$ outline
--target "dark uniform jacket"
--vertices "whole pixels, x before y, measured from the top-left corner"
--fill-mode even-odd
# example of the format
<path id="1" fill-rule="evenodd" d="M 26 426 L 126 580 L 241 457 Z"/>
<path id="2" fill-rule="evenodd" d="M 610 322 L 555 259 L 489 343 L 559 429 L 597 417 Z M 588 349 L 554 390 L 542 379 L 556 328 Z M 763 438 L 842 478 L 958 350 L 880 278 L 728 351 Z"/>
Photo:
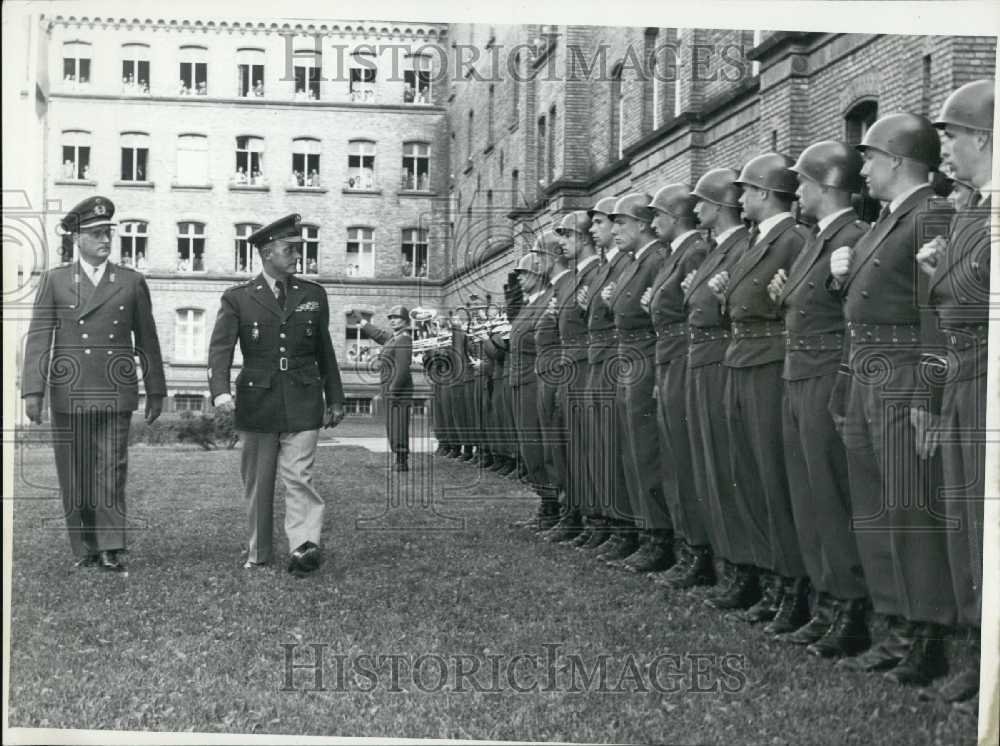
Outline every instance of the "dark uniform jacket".
<path id="1" fill-rule="evenodd" d="M 685 309 L 681 282 L 692 271 L 696 270 L 706 257 L 708 246 L 701 234 L 695 232 L 685 238 L 677 250 L 673 251 L 661 268 L 653 283 L 649 308 L 657 335 L 655 363 L 662 364 L 686 354 L 688 345 L 687 313 Z"/>
<path id="2" fill-rule="evenodd" d="M 509 345 L 510 350 L 509 361 L 510 386 L 519 386 L 536 380 L 535 364 L 537 355 L 535 339 L 535 327 L 537 318 L 546 308 L 548 293 L 543 290 L 533 304 L 525 302 L 512 324 Z"/>
<path id="3" fill-rule="evenodd" d="M 573 280 L 565 284 L 557 299 L 558 311 L 558 326 L 564 360 L 583 363 L 587 361 L 589 348 L 588 335 L 587 314 L 577 303 L 577 295 L 582 288 L 588 288 L 602 267 L 599 259 L 594 258 L 583 269 L 571 272 Z"/>
<path id="4" fill-rule="evenodd" d="M 285 309 L 281 308 L 261 273 L 254 280 L 234 286 L 224 292 L 210 343 L 209 358 L 209 382 L 212 398 L 230 392 L 230 379 L 233 356 L 237 339 L 243 356 L 243 369 L 236 378 L 235 423 L 237 429 L 260 432 L 294 432 L 317 429 L 322 425 L 325 407 L 342 403 L 344 398 L 340 375 L 329 331 L 329 309 L 326 293 L 320 285 L 297 277 L 288 277 Z"/>
<path id="5" fill-rule="evenodd" d="M 930 300 L 949 349 L 949 376 L 957 380 L 965 380 L 985 374 L 987 369 L 987 347 L 990 295 L 990 199 L 982 205 L 958 211 L 952 222 L 948 244 L 929 283 Z"/>
<path id="6" fill-rule="evenodd" d="M 726 352 L 725 363 L 731 367 L 748 367 L 782 361 L 784 357 L 783 321 L 780 310 L 767 293 L 767 286 L 779 268 L 788 270 L 811 234 L 807 229 L 799 225 L 789 216 L 775 225 L 754 246 L 748 246 L 731 269 L 727 295 L 727 311 L 732 323 L 732 337 Z"/>
<path id="7" fill-rule="evenodd" d="M 709 287 L 707 282 L 718 272 L 730 270 L 746 248 L 749 233 L 745 228 L 739 227 L 726 237 L 723 243 L 712 249 L 697 271 L 685 295 L 685 300 L 688 316 L 689 348 L 689 366 L 698 367 L 723 361 L 730 335 L 728 318 L 724 314 L 721 305 Z"/>
<path id="8" fill-rule="evenodd" d="M 134 271 L 108 262 L 101 280 L 95 289 L 78 263 L 57 267 L 42 273 L 25 346 L 21 387 L 22 396 L 49 394 L 51 407 L 56 412 L 71 413 L 75 408 L 95 406 L 120 412 L 131 412 L 138 408 L 138 385 L 135 358 L 139 358 L 146 395 L 166 396 L 165 380 L 158 337 L 152 312 L 150 295 L 144 276 Z"/>
<path id="9" fill-rule="evenodd" d="M 620 250 L 611 261 L 605 261 L 596 272 L 589 286 L 588 303 L 586 311 L 589 343 L 588 360 L 592 365 L 605 360 L 617 351 L 617 332 L 615 328 L 613 314 L 601 295 L 602 289 L 610 283 L 618 281 L 624 271 L 632 262 L 631 254 Z"/>
<path id="10" fill-rule="evenodd" d="M 559 324 L 560 306 L 575 285 L 574 271 L 567 269 L 546 291 L 537 301 L 544 304 L 544 309 L 537 315 L 535 323 L 535 343 L 537 354 L 535 364 L 536 372 L 541 378 L 551 380 L 553 376 L 558 377 L 557 371 L 562 363 L 562 351 Z"/>
<path id="11" fill-rule="evenodd" d="M 652 319 L 642 307 L 640 300 L 645 290 L 651 286 L 660 268 L 668 258 L 669 250 L 658 241 L 654 241 L 636 252 L 637 256 L 620 277 L 610 299 L 610 306 L 618 336 L 619 352 L 650 358 L 655 353 L 656 337 Z"/>
<path id="12" fill-rule="evenodd" d="M 836 372 L 841 361 L 845 328 L 841 298 L 827 289 L 827 282 L 830 272 L 830 256 L 834 250 L 843 246 L 854 246 L 868 228 L 868 224 L 858 218 L 854 210 L 840 214 L 818 235 L 811 238 L 787 272 L 788 277 L 779 299 L 780 308 L 784 315 L 786 351 L 783 377 L 787 380 L 799 380 Z"/>
<path id="13" fill-rule="evenodd" d="M 369 323 L 363 328 L 370 338 L 382 346 L 378 359 L 380 382 L 383 394 L 388 397 L 413 397 L 413 384 L 411 372 L 412 354 L 412 340 L 409 330 L 405 329 L 395 332 L 374 326 Z"/>

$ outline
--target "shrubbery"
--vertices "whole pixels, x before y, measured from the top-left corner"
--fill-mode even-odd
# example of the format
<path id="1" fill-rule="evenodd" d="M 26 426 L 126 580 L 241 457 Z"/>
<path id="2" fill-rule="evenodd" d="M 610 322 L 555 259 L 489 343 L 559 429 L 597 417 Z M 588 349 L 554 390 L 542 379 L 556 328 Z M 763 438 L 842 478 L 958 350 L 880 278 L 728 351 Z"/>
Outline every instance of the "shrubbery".
<path id="1" fill-rule="evenodd" d="M 138 411 L 133 418 L 129 432 L 129 445 L 141 444 L 156 446 L 183 443 L 196 444 L 206 451 L 221 448 L 233 449 L 239 441 L 235 430 L 232 413 L 215 410 L 209 415 L 184 411 L 175 416 L 163 416 L 151 425 L 146 423 Z M 46 445 L 51 443 L 51 434 L 47 425 L 18 428 L 16 437 L 19 444 L 33 444 Z"/>

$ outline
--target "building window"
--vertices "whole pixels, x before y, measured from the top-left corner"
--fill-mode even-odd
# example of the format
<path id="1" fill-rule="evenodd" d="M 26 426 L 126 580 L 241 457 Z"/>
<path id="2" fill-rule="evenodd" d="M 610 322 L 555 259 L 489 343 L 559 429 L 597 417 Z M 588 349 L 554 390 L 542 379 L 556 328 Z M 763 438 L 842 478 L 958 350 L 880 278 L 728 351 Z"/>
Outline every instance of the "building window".
<path id="1" fill-rule="evenodd" d="M 297 264 L 296 273 L 300 274 L 317 275 L 319 272 L 319 265 L 318 261 L 319 253 L 319 239 L 318 235 L 319 229 L 316 225 L 301 225 L 301 234 L 303 241 L 301 247 L 301 256 Z"/>
<path id="2" fill-rule="evenodd" d="M 366 364 L 375 358 L 378 345 L 365 335 L 362 331 L 363 327 L 358 324 L 347 323 L 345 327 L 345 348 L 348 361 L 355 364 Z M 370 399 L 354 400 L 355 401 L 368 401 L 370 414 Z"/>
<path id="3" fill-rule="evenodd" d="M 622 83 L 622 65 L 620 63 L 613 68 L 612 73 L 610 92 L 610 144 L 612 160 L 617 160 L 621 158 L 623 153 L 623 135 L 622 131 L 624 102 Z"/>
<path id="4" fill-rule="evenodd" d="M 236 168 L 233 177 L 233 183 L 238 184 L 263 185 L 262 178 L 264 147 L 264 138 L 253 136 L 236 136 L 236 143 L 235 160 Z"/>
<path id="5" fill-rule="evenodd" d="M 867 131 L 876 120 L 878 116 L 878 106 L 876 101 L 869 99 L 855 104 L 845 115 L 845 138 L 848 145 L 857 145 L 862 141 Z"/>
<path id="6" fill-rule="evenodd" d="M 519 171 L 515 168 L 511 173 L 511 196 L 510 205 L 511 209 L 516 209 L 519 205 Z"/>
<path id="7" fill-rule="evenodd" d="M 191 308 L 182 308 L 177 310 L 175 324 L 175 360 L 189 362 L 201 362 L 205 356 L 205 315 L 203 309 Z"/>
<path id="8" fill-rule="evenodd" d="M 149 147 L 149 136 L 144 133 L 127 132 L 121 134 L 121 181 L 149 182 L 149 175 L 147 170 Z"/>
<path id="9" fill-rule="evenodd" d="M 209 183 L 208 174 L 207 151 L 207 136 L 195 134 L 183 134 L 178 136 L 176 183 L 183 185 L 205 185 Z"/>
<path id="10" fill-rule="evenodd" d="M 149 94 L 150 70 L 150 54 L 148 45 L 139 43 L 123 44 L 122 51 L 122 91 L 126 95 Z"/>
<path id="11" fill-rule="evenodd" d="M 257 269 L 257 252 L 247 239 L 253 233 L 260 228 L 261 224 L 247 223 L 235 225 L 234 272 L 245 273 L 254 273 Z"/>
<path id="12" fill-rule="evenodd" d="M 145 271 L 147 267 L 146 257 L 148 236 L 148 223 L 140 221 L 122 221 L 119 225 L 117 232 L 120 243 L 120 262 L 122 266 L 131 267 L 139 271 Z"/>
<path id="13" fill-rule="evenodd" d="M 488 138 L 487 145 L 492 145 L 495 139 L 494 132 L 494 117 L 495 95 L 495 86 L 491 83 L 488 90 Z"/>
<path id="14" fill-rule="evenodd" d="M 375 61 L 365 54 L 354 53 L 349 71 L 349 94 L 351 102 L 364 102 L 369 103 L 375 101 L 375 87 L 377 71 Z"/>
<path id="15" fill-rule="evenodd" d="M 403 228 L 402 233 L 402 242 L 401 246 L 402 260 L 402 272 L 404 276 L 427 277 L 427 233 L 425 229 L 417 228 Z"/>
<path id="16" fill-rule="evenodd" d="M 207 51 L 204 47 L 190 46 L 180 47 L 179 95 L 207 95 Z"/>
<path id="17" fill-rule="evenodd" d="M 320 83 L 322 75 L 322 57 L 316 50 L 303 50 L 295 53 L 294 67 L 295 95 L 295 100 L 320 100 Z"/>
<path id="18" fill-rule="evenodd" d="M 63 43 L 63 68 L 64 82 L 76 84 L 89 84 L 90 80 L 91 54 L 91 44 L 83 41 L 72 41 Z"/>
<path id="19" fill-rule="evenodd" d="M 201 395 L 189 394 L 175 394 L 173 398 L 174 402 L 174 412 L 181 412 L 188 411 L 193 412 L 203 412 L 205 409 L 205 397 Z"/>
<path id="20" fill-rule="evenodd" d="M 429 179 L 430 145 L 425 143 L 411 142 L 403 144 L 402 173 L 402 189 L 409 190 L 430 191 Z"/>
<path id="21" fill-rule="evenodd" d="M 538 118 L 537 127 L 536 158 L 537 169 L 540 184 L 547 185 L 548 181 L 547 158 L 546 154 L 548 139 L 547 125 L 545 115 Z"/>
<path id="22" fill-rule="evenodd" d="M 372 398 L 349 398 L 344 401 L 345 413 L 352 415 L 363 415 L 372 416 Z M 348 359 L 355 359 L 357 356 L 358 347 L 354 347 L 355 358 L 351 358 L 351 344 L 349 339 L 348 352 Z M 370 349 L 370 344 L 369 346 L 364 349 Z M 366 360 L 368 359 L 366 353 Z M 358 330 L 360 334 L 360 328 Z"/>
<path id="23" fill-rule="evenodd" d="M 555 139 L 556 127 L 557 123 L 556 116 L 556 109 L 553 105 L 549 111 L 546 150 L 546 155 L 545 170 L 547 183 L 550 184 L 555 181 L 556 167 Z"/>
<path id="24" fill-rule="evenodd" d="M 425 55 L 411 55 L 409 59 L 411 67 L 404 71 L 404 103 L 427 104 L 431 103 L 431 62 L 429 57 Z"/>
<path id="25" fill-rule="evenodd" d="M 67 179 L 87 180 L 91 178 L 89 165 L 91 152 L 91 133 L 86 131 L 63 131 L 62 136 L 62 178 Z"/>
<path id="26" fill-rule="evenodd" d="M 375 163 L 376 145 L 373 141 L 359 140 L 349 141 L 348 168 L 348 175 L 347 188 L 358 190 L 372 190 L 376 188 L 375 173 Z"/>
<path id="27" fill-rule="evenodd" d="M 374 277 L 374 252 L 373 229 L 365 227 L 349 227 L 346 249 L 347 261 L 347 276 Z"/>
<path id="28" fill-rule="evenodd" d="M 264 97 L 264 51 L 260 49 L 239 49 L 236 54 L 237 60 L 238 84 L 237 97 Z"/>
<path id="29" fill-rule="evenodd" d="M 292 186 L 309 187 L 317 188 L 321 186 L 320 179 L 320 141 L 313 138 L 298 138 L 293 140 L 292 157 Z"/>
<path id="30" fill-rule="evenodd" d="M 181 272 L 195 272 L 204 271 L 204 251 L 205 245 L 204 224 L 196 222 L 179 222 L 178 226 L 177 243 L 177 258 L 176 271 Z"/>

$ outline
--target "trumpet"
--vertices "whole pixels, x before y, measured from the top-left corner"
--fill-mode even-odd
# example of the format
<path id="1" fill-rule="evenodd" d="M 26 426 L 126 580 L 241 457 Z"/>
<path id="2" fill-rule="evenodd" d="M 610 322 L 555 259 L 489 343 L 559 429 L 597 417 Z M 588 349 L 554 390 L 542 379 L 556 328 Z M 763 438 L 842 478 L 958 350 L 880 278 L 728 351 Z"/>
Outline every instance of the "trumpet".
<path id="1" fill-rule="evenodd" d="M 485 341 L 489 336 L 496 335 L 501 335 L 504 339 L 508 339 L 511 331 L 511 324 L 507 318 L 505 310 L 500 310 L 495 317 L 472 324 L 469 330 L 469 335 L 473 338 L 480 341 Z"/>

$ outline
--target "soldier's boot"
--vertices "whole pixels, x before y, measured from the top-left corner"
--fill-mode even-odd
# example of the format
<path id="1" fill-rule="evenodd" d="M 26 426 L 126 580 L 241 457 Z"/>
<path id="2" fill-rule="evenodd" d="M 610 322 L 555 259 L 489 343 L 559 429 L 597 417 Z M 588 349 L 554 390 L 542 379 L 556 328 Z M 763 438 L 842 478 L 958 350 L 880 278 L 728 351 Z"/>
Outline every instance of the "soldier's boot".
<path id="1" fill-rule="evenodd" d="M 641 573 L 662 571 L 667 569 L 675 563 L 675 557 L 673 547 L 673 535 L 671 530 L 656 530 L 652 531 L 642 554 L 637 553 L 623 562 L 623 567 L 632 572 Z"/>
<path id="2" fill-rule="evenodd" d="M 743 618 L 752 623 L 758 623 L 772 620 L 776 615 L 784 594 L 784 589 L 781 577 L 767 572 L 763 577 L 763 591 L 759 601 L 744 612 Z"/>
<path id="3" fill-rule="evenodd" d="M 678 589 L 685 589 L 697 586 L 710 586 L 716 583 L 716 576 L 710 547 L 706 545 L 690 547 L 691 560 L 675 577 L 669 580 L 669 586 Z"/>
<path id="4" fill-rule="evenodd" d="M 963 702 L 977 695 L 979 690 L 980 670 L 977 652 L 975 661 L 963 667 L 947 678 L 942 680 L 934 689 L 934 695 L 942 701 L 949 703 Z"/>
<path id="5" fill-rule="evenodd" d="M 456 445 L 451 446 L 446 454 L 449 458 L 458 459 L 462 454 L 461 447 Z"/>
<path id="6" fill-rule="evenodd" d="M 755 604 L 761 596 L 761 592 L 757 570 L 755 567 L 747 565 L 736 565 L 732 576 L 732 580 L 725 593 L 705 599 L 705 603 L 719 610 L 728 610 L 745 609 Z"/>
<path id="7" fill-rule="evenodd" d="M 564 512 L 557 523 L 543 537 L 547 542 L 556 543 L 573 539 L 582 532 L 582 520 L 578 511 L 570 509 Z"/>
<path id="8" fill-rule="evenodd" d="M 508 457 L 504 457 L 499 460 L 497 465 L 494 470 L 498 476 L 503 477 L 507 476 L 516 469 L 516 462 L 512 459 Z"/>
<path id="9" fill-rule="evenodd" d="M 808 623 L 791 632 L 778 636 L 780 641 L 798 645 L 810 645 L 818 641 L 830 630 L 839 607 L 835 599 L 825 592 L 819 592 L 817 596 L 812 615 Z"/>
<path id="10" fill-rule="evenodd" d="M 589 516 L 582 516 L 581 520 L 582 526 L 582 530 L 572 538 L 563 542 L 575 548 L 579 547 L 588 542 L 597 524 L 596 519 Z"/>
<path id="11" fill-rule="evenodd" d="M 693 559 L 692 551 L 687 542 L 682 539 L 675 538 L 673 546 L 675 554 L 675 562 L 668 568 L 662 571 L 656 572 L 652 575 L 653 584 L 663 587 L 673 587 L 672 582 L 687 570 Z"/>
<path id="12" fill-rule="evenodd" d="M 943 626 L 932 623 L 921 623 L 914 626 L 913 640 L 907 653 L 900 663 L 886 673 L 885 677 L 902 685 L 922 687 L 927 685 L 933 680 L 947 673 L 947 662 L 944 649 Z"/>
<path id="13" fill-rule="evenodd" d="M 821 657 L 844 658 L 858 655 L 872 644 L 867 619 L 866 603 L 864 599 L 837 600 L 831 597 L 829 601 L 833 618 L 828 631 L 813 643 L 808 645 L 807 652 Z"/>
<path id="14" fill-rule="evenodd" d="M 806 624 L 810 617 L 808 599 L 809 581 L 805 578 L 786 578 L 783 582 L 783 596 L 774 619 L 765 627 L 765 631 L 775 636 L 793 632 Z"/>
<path id="15" fill-rule="evenodd" d="M 710 598 L 717 598 L 726 595 L 729 591 L 736 576 L 738 570 L 738 566 L 728 560 L 722 559 L 722 569 L 717 581 L 716 585 L 709 589 L 705 597 L 706 604 Z"/>
<path id="16" fill-rule="evenodd" d="M 860 654 L 843 658 L 836 663 L 836 668 L 865 672 L 889 670 L 899 664 L 908 652 L 913 638 L 912 624 L 903 620 L 893 619 L 886 637 Z M 807 650 L 811 650 L 823 643 L 823 638 Z M 844 605 L 840 613 L 844 613 Z M 838 626 L 836 622 L 834 628 Z"/>
<path id="17" fill-rule="evenodd" d="M 596 550 L 605 545 L 612 535 L 610 528 L 610 522 L 606 519 L 602 517 L 596 517 L 594 521 L 593 529 L 585 542 L 578 547 L 583 550 L 590 551 Z"/>
<path id="18" fill-rule="evenodd" d="M 621 560 L 629 556 L 639 548 L 639 536 L 633 528 L 632 530 L 624 530 L 620 533 L 613 536 L 597 554 L 598 559 L 607 562 L 613 562 Z"/>
<path id="19" fill-rule="evenodd" d="M 629 535 L 635 540 L 626 544 L 625 549 L 618 557 L 608 557 L 604 558 L 607 565 L 614 567 L 622 567 L 627 560 L 637 553 L 643 553 L 646 549 L 646 545 L 650 538 L 650 534 L 645 531 L 636 530 Z"/>

